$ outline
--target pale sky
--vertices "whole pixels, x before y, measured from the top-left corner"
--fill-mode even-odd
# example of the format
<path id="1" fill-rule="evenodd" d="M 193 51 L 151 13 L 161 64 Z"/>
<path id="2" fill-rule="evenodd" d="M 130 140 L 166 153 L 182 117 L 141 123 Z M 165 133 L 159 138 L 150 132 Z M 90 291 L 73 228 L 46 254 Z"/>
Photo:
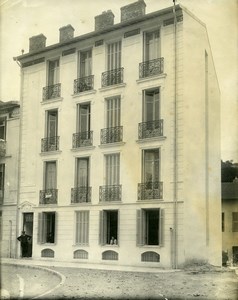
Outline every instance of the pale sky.
<path id="1" fill-rule="evenodd" d="M 94 30 L 94 17 L 111 8 L 115 16 L 115 23 L 120 22 L 120 7 L 134 2 L 137 0 L 0 0 L 0 100 L 4 101 L 19 100 L 20 90 L 20 70 L 17 64 L 13 61 L 13 57 L 20 55 L 23 48 L 26 54 L 29 49 L 29 37 L 42 33 L 47 37 L 47 46 L 57 43 L 59 38 L 59 28 L 66 25 L 70 24 L 74 27 L 76 36 L 90 32 Z M 221 92 L 221 159 L 238 161 L 238 58 L 238 0 L 180 0 L 175 2 L 185 6 L 202 21 L 206 24 Z M 173 0 L 145 0 L 146 5 L 146 14 L 173 5 Z"/>

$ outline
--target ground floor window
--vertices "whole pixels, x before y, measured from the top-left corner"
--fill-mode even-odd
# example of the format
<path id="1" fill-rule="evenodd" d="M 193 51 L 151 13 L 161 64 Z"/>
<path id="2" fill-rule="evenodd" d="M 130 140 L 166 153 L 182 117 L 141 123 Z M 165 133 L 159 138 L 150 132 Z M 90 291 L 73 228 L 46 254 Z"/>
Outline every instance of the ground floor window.
<path id="1" fill-rule="evenodd" d="M 117 210 L 102 210 L 104 211 L 100 211 L 100 232 L 99 241 L 101 245 L 108 244 L 113 245 L 117 245 L 119 240 L 118 227 L 119 229 L 119 211 Z"/>
<path id="2" fill-rule="evenodd" d="M 76 214 L 76 233 L 75 240 L 76 244 L 81 245 L 88 245 L 89 241 L 89 211 L 77 211 Z"/>
<path id="3" fill-rule="evenodd" d="M 138 246 L 145 245 L 162 245 L 163 239 L 163 210 L 159 208 L 160 209 L 145 209 L 137 210 L 137 244 Z"/>
<path id="4" fill-rule="evenodd" d="M 56 212 L 43 212 L 38 214 L 38 243 L 55 243 L 56 227 Z"/>
<path id="5" fill-rule="evenodd" d="M 238 246 L 233 246 L 232 249 L 233 258 L 233 262 L 234 264 L 238 264 Z"/>
<path id="6" fill-rule="evenodd" d="M 232 212 L 232 232 L 238 232 L 238 212 Z"/>

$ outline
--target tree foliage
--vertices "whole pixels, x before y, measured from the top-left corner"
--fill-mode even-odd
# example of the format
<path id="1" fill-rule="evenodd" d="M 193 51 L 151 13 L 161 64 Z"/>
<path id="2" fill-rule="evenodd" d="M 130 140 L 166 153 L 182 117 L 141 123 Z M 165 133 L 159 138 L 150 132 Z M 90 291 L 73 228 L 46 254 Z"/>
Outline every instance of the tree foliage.
<path id="1" fill-rule="evenodd" d="M 234 182 L 232 181 L 236 178 L 234 177 L 238 177 L 238 164 L 233 162 L 232 160 L 224 162 L 222 160 L 221 163 L 221 181 L 224 182 Z"/>

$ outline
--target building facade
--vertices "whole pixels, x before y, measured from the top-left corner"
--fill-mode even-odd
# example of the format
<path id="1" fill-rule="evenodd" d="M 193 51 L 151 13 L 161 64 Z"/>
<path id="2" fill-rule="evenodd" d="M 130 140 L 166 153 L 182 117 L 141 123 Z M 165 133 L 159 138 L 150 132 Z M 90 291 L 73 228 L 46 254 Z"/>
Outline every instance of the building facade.
<path id="1" fill-rule="evenodd" d="M 192 261 L 205 261 L 217 265 L 221 264 L 220 200 L 219 103 L 219 89 L 205 25 L 184 8 L 179 5 L 147 14 L 145 1 L 141 0 L 121 8 L 121 22 L 114 25 L 114 14 L 109 10 L 95 17 L 95 31 L 74 38 L 74 29 L 70 24 L 59 29 L 59 43 L 46 47 L 46 37 L 42 34 L 30 38 L 30 52 L 15 58 L 21 65 L 22 79 L 22 107 L 20 203 L 19 230 L 24 228 L 28 234 L 33 236 L 32 258 L 88 262 L 97 264 L 104 263 L 140 266 L 177 267 Z"/>
<path id="2" fill-rule="evenodd" d="M 19 140 L 20 118 L 20 104 L 16 101 L 0 102 L 0 237 L 1 257 L 15 257 L 16 252 L 17 214 L 18 184 L 19 160 Z"/>
<path id="3" fill-rule="evenodd" d="M 231 182 L 222 183 L 222 249 L 224 253 L 226 253 L 229 264 L 238 265 L 238 179 L 234 179 L 237 181 Z"/>

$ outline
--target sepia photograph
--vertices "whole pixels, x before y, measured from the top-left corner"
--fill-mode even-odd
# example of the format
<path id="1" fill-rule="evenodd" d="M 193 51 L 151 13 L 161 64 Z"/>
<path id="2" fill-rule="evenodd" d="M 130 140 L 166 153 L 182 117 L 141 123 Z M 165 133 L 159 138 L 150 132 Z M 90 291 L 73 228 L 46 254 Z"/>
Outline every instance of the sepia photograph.
<path id="1" fill-rule="evenodd" d="M 238 26 L 238 0 L 0 0 L 0 268 L 0 299 L 149 299 L 170 300 L 175 299 L 238 300 Z"/>

